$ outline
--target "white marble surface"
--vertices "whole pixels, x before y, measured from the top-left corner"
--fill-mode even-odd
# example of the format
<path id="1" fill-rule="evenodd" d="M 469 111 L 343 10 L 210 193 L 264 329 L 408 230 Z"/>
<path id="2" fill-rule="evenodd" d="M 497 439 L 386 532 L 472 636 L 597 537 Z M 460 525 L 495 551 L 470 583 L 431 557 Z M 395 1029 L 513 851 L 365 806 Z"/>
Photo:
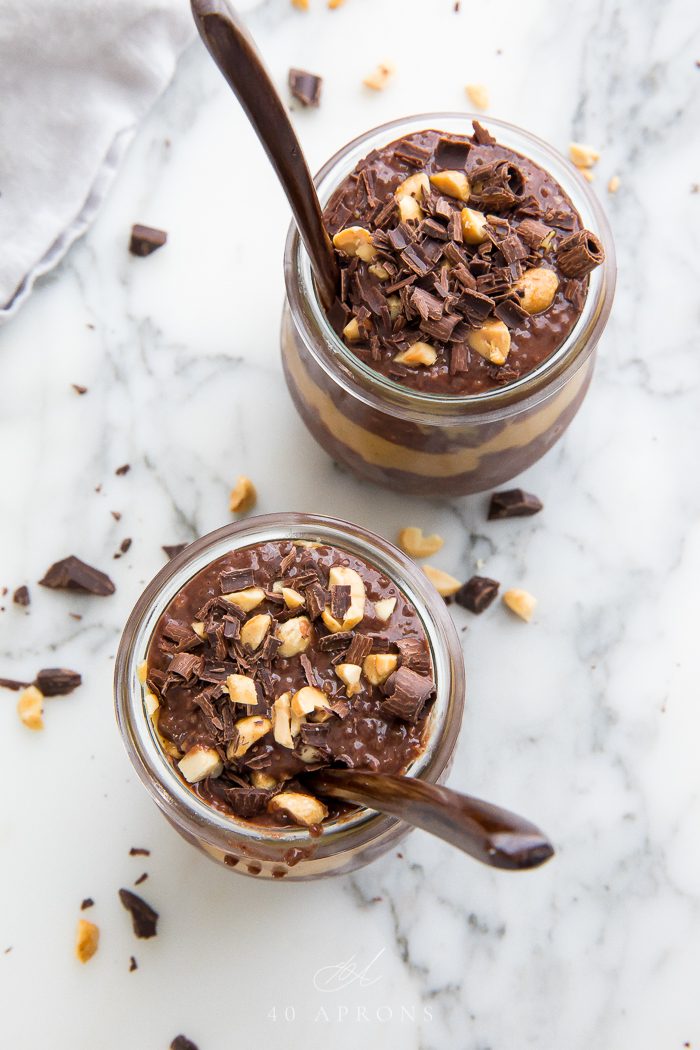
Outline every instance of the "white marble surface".
<path id="1" fill-rule="evenodd" d="M 485 523 L 485 498 L 420 502 L 365 487 L 334 468 L 296 420 L 281 377 L 277 339 L 287 207 L 241 114 L 198 44 L 187 53 L 174 85 L 143 127 L 97 225 L 0 335 L 0 585 L 30 584 L 33 602 L 28 614 L 6 602 L 0 617 L 0 674 L 22 677 L 47 664 L 76 667 L 86 679 L 77 694 L 47 704 L 45 733 L 32 735 L 17 722 L 14 693 L 1 696 L 4 803 L 0 812 L 0 950 L 2 1045 L 17 1050 L 39 1047 L 163 1050 L 177 1032 L 187 1033 L 202 1050 L 379 1047 L 474 1050 L 675 1050 L 700 1044 L 700 786 L 696 592 L 700 561 L 700 492 L 697 484 L 700 372 L 696 331 L 698 182 L 697 20 L 690 2 L 474 4 L 431 3 L 351 0 L 334 13 L 315 0 L 308 15 L 268 0 L 250 23 L 280 85 L 291 62 L 326 76 L 321 111 L 295 114 L 299 132 L 314 167 L 356 131 L 411 111 L 463 107 L 465 80 L 488 84 L 492 114 L 530 127 L 562 148 L 575 137 L 603 150 L 596 181 L 614 225 L 621 271 L 619 293 L 590 397 L 561 444 L 521 480 L 545 501 L 545 512 L 529 522 Z M 539 599 L 536 620 L 527 627 L 496 606 L 479 620 L 457 610 L 469 673 L 469 703 L 451 783 L 529 814 L 553 835 L 559 856 L 543 870 L 525 875 L 494 874 L 417 832 L 402 851 L 351 877 L 310 885 L 260 884 L 217 868 L 180 840 L 152 806 L 127 762 L 112 715 L 111 673 L 122 622 L 143 585 L 164 561 L 159 545 L 189 539 L 227 521 L 227 491 L 238 471 L 252 475 L 260 490 L 259 510 L 306 509 L 351 517 L 391 538 L 402 524 L 416 523 L 447 536 L 440 565 L 466 578 L 481 557 L 488 575 L 530 589 Z M 72 552 L 109 571 L 118 586 L 114 598 L 72 598 L 35 586 L 48 564 Z M 161 913 L 161 933 L 153 942 L 136 942 L 115 893 L 147 870 L 144 895 Z M 79 901 L 89 894 L 102 932 L 99 954 L 82 969 L 71 954 Z M 171 232 L 167 247 L 149 260 L 131 259 L 125 244 L 132 221 L 161 225 Z M 314 974 L 352 958 L 366 976 L 334 991 L 318 991 Z M 399 74 L 384 95 L 372 95 L 358 86 L 362 75 L 384 57 L 397 61 Z M 117 562 L 111 556 L 127 535 L 133 548 Z M 603 188 L 614 172 L 622 181 L 614 199 Z M 150 858 L 129 858 L 131 845 L 150 847 Z M 250 199 L 265 205 L 254 227 Z"/>

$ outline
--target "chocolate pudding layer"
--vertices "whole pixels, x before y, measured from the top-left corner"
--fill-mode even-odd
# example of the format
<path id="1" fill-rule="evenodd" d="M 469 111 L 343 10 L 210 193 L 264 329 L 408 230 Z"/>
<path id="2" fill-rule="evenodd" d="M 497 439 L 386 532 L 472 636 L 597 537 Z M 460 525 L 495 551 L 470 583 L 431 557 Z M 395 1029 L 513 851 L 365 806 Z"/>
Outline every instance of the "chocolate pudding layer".
<path id="1" fill-rule="evenodd" d="M 332 766 L 392 773 L 404 771 L 421 752 L 435 689 L 432 660 L 424 628 L 416 610 L 392 580 L 361 559 L 328 545 L 310 545 L 283 540 L 256 544 L 226 554 L 195 575 L 172 600 L 160 618 L 150 643 L 144 675 L 147 685 L 146 704 L 164 750 L 183 779 L 206 802 L 235 817 L 263 825 L 316 827 L 329 816 L 337 816 L 341 808 L 330 809 L 304 786 L 304 773 Z"/>
<path id="2" fill-rule="evenodd" d="M 411 133 L 367 155 L 335 190 L 323 214 L 335 247 L 341 274 L 338 296 L 328 316 L 334 328 L 354 354 L 377 372 L 412 389 L 435 395 L 475 395 L 516 382 L 550 357 L 565 342 L 582 311 L 588 288 L 588 273 L 605 259 L 599 238 L 582 228 L 581 218 L 559 183 L 536 163 L 499 142 L 476 121 L 471 137 L 428 130 Z"/>

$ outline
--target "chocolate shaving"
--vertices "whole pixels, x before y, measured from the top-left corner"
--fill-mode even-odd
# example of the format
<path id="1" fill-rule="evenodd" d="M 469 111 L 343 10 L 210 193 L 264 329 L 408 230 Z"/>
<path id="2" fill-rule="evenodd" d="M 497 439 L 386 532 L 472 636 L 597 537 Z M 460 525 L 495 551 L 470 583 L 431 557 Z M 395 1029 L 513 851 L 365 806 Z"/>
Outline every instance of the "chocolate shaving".
<path id="1" fill-rule="evenodd" d="M 397 640 L 396 645 L 401 656 L 401 662 L 402 666 L 407 667 L 422 675 L 426 675 L 430 673 L 431 669 L 431 664 L 430 655 L 426 643 L 420 639 L 416 638 L 405 638 Z"/>
<path id="2" fill-rule="evenodd" d="M 29 589 L 26 585 L 22 585 L 14 591 L 13 598 L 13 602 L 18 605 L 24 607 L 28 607 L 31 601 Z"/>
<path id="3" fill-rule="evenodd" d="M 340 649 L 345 649 L 350 643 L 355 635 L 352 631 L 347 631 L 343 632 L 338 632 L 319 637 L 317 643 L 317 648 L 321 651 L 334 651 Z"/>
<path id="4" fill-rule="evenodd" d="M 59 668 L 47 668 L 39 671 L 33 684 L 46 696 L 68 695 L 81 685 L 82 681 L 81 675 L 77 672 L 72 670 Z"/>
<path id="5" fill-rule="evenodd" d="M 565 282 L 562 286 L 562 293 L 567 300 L 579 311 L 581 311 L 585 302 L 586 296 L 586 289 L 583 281 L 570 279 Z"/>
<path id="6" fill-rule="evenodd" d="M 546 241 L 550 238 L 553 233 L 552 229 L 542 222 L 533 218 L 527 218 L 520 223 L 517 230 L 519 236 L 526 244 L 532 248 L 541 248 Z"/>
<path id="7" fill-rule="evenodd" d="M 476 144 L 481 145 L 495 145 L 497 141 L 479 121 L 473 119 L 472 123 L 473 131 L 473 139 Z"/>
<path id="8" fill-rule="evenodd" d="M 473 178 L 471 200 L 482 208 L 505 210 L 513 207 L 524 192 L 526 181 L 523 171 L 514 162 L 501 160 L 477 169 Z"/>
<path id="9" fill-rule="evenodd" d="M 480 614 L 493 603 L 499 591 L 499 583 L 492 579 L 474 575 L 453 595 L 456 603 L 475 614 Z"/>
<path id="10" fill-rule="evenodd" d="M 413 723 L 417 721 L 425 703 L 434 690 L 434 683 L 432 679 L 421 676 L 407 666 L 401 666 L 395 673 L 393 684 L 395 690 L 381 705 L 382 710 L 401 720 Z"/>
<path id="11" fill-rule="evenodd" d="M 132 228 L 129 246 L 129 250 L 132 255 L 143 257 L 150 255 L 165 244 L 167 240 L 167 232 L 165 231 L 139 224 L 135 224 Z"/>
<path id="12" fill-rule="evenodd" d="M 361 665 L 366 657 L 371 653 L 373 646 L 373 642 L 371 638 L 364 634 L 356 633 L 344 657 L 344 662 L 357 665 Z"/>
<path id="13" fill-rule="evenodd" d="M 347 612 L 351 605 L 351 589 L 349 585 L 335 585 L 330 588 L 330 604 L 331 614 L 338 623 L 342 624 L 345 618 Z"/>
<path id="14" fill-rule="evenodd" d="M 300 656 L 300 661 L 308 685 L 317 688 L 320 683 L 310 659 L 304 652 Z"/>
<path id="15" fill-rule="evenodd" d="M 313 620 L 317 619 L 326 607 L 328 595 L 320 583 L 313 583 L 305 588 L 304 592 L 305 602 L 309 618 Z"/>
<path id="16" fill-rule="evenodd" d="M 495 307 L 494 312 L 495 316 L 505 323 L 509 328 L 514 329 L 519 328 L 529 316 L 515 300 L 511 299 L 505 299 Z"/>
<path id="17" fill-rule="evenodd" d="M 153 909 L 141 898 L 129 890 L 121 888 L 119 892 L 119 898 L 124 908 L 131 913 L 134 934 L 141 939 L 147 939 L 156 935 L 157 931 L 158 913 Z"/>
<path id="18" fill-rule="evenodd" d="M 431 150 L 409 140 L 402 139 L 394 150 L 394 157 L 407 163 L 417 168 L 423 168 L 430 157 Z"/>
<path id="19" fill-rule="evenodd" d="M 586 230 L 580 230 L 565 238 L 556 249 L 556 259 L 561 272 L 568 278 L 583 278 L 604 261 L 605 255 L 602 243 L 594 234 Z"/>
<path id="20" fill-rule="evenodd" d="M 443 137 L 438 142 L 435 151 L 434 159 L 437 167 L 450 170 L 464 170 L 467 160 L 470 148 L 470 144 L 463 140 L 457 140 L 447 137 Z"/>
<path id="21" fill-rule="evenodd" d="M 229 806 L 236 815 L 246 819 L 256 815 L 266 808 L 268 802 L 272 795 L 272 791 L 251 787 L 247 788 L 241 787 L 236 787 L 224 790 L 224 796 Z"/>
<path id="22" fill-rule="evenodd" d="M 519 488 L 506 490 L 492 494 L 488 512 L 488 520 L 494 520 L 528 516 L 534 515 L 543 509 L 543 504 L 537 497 Z"/>
<path id="23" fill-rule="evenodd" d="M 293 96 L 305 107 L 316 107 L 320 104 L 321 89 L 323 81 L 321 77 L 301 69 L 290 68 L 288 76 L 289 87 Z"/>
<path id="24" fill-rule="evenodd" d="M 231 569 L 221 574 L 219 580 L 222 594 L 228 594 L 247 589 L 255 586 L 255 578 L 252 566 L 243 568 Z"/>
<path id="25" fill-rule="evenodd" d="M 173 658 L 168 669 L 169 674 L 177 675 L 187 681 L 189 681 L 198 676 L 203 666 L 203 661 L 201 657 L 190 653 L 182 652 L 176 654 Z"/>
<path id="26" fill-rule="evenodd" d="M 115 593 L 115 586 L 107 575 L 85 563 L 75 556 L 70 556 L 53 564 L 39 582 L 43 586 L 54 589 L 64 589 L 97 596 L 107 596 Z"/>
<path id="27" fill-rule="evenodd" d="M 148 872 L 144 872 L 135 880 L 134 885 L 136 886 L 140 885 L 148 879 Z"/>

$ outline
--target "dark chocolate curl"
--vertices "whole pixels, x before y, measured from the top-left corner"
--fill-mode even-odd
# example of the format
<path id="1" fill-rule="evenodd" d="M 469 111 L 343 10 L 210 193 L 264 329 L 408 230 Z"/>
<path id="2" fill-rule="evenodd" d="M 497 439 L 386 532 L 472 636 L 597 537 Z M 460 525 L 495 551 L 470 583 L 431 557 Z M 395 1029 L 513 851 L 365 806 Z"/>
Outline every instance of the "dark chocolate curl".
<path id="1" fill-rule="evenodd" d="M 588 274 L 604 261 L 605 255 L 602 244 L 595 234 L 587 230 L 581 230 L 568 236 L 561 242 L 556 251 L 557 262 L 562 273 L 569 278 L 580 278 Z"/>

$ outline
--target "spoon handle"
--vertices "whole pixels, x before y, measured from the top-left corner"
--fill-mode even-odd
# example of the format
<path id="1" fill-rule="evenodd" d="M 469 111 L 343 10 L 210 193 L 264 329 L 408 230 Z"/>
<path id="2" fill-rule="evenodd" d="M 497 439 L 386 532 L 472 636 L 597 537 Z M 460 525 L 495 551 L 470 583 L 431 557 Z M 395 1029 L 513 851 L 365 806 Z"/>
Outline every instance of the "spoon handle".
<path id="1" fill-rule="evenodd" d="M 284 188 L 306 249 L 309 255 L 324 305 L 330 306 L 336 294 L 337 282 L 337 266 L 332 246 L 324 226 L 319 200 L 299 142 L 280 98 L 272 83 L 252 40 L 231 5 L 225 0 L 191 0 L 193 16 L 202 40 L 245 111 Z"/>
<path id="2" fill-rule="evenodd" d="M 540 866 L 554 854 L 552 844 L 536 826 L 523 818 L 497 806 L 438 785 L 431 784 L 409 777 L 341 770 L 327 769 L 309 775 L 305 778 L 319 794 L 346 801 L 358 803 L 399 818 L 441 838 L 489 866 L 506 869 L 521 870 Z"/>

